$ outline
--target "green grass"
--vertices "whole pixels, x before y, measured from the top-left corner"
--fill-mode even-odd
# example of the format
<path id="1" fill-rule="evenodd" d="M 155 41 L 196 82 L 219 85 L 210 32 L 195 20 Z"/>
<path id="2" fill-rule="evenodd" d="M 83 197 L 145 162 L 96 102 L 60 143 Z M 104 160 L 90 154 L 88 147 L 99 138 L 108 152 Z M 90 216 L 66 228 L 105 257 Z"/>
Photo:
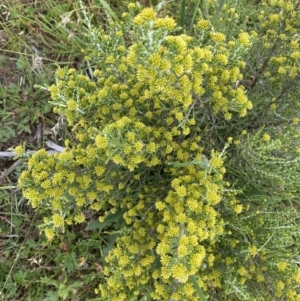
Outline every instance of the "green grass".
<path id="1" fill-rule="evenodd" d="M 87 12 L 93 16 L 93 25 L 105 23 L 108 17 L 107 10 L 116 20 L 122 12 L 127 1 L 82 1 L 63 1 L 53 0 L 49 1 L 5 0 L 0 3 L 1 12 L 0 21 L 0 151 L 7 151 L 20 144 L 25 143 L 27 149 L 35 150 L 45 146 L 44 141 L 51 140 L 58 144 L 70 134 L 62 119 L 53 113 L 49 93 L 36 87 L 40 85 L 47 86 L 53 83 L 55 70 L 59 67 L 68 66 L 85 71 L 87 67 L 84 62 L 82 52 L 87 42 L 83 32 L 85 31 L 83 22 L 82 5 L 86 7 Z M 0 174 L 0 300 L 87 300 L 94 297 L 94 288 L 99 281 L 103 264 L 103 254 L 107 254 L 110 244 L 100 232 L 86 230 L 82 227 L 70 232 L 63 234 L 49 246 L 44 236 L 40 236 L 38 227 L 39 213 L 32 210 L 17 187 L 17 178 L 24 167 L 20 166 L 7 175 Z M 0 168 L 3 172 L 13 165 L 14 161 L 10 158 L 0 157 Z"/>

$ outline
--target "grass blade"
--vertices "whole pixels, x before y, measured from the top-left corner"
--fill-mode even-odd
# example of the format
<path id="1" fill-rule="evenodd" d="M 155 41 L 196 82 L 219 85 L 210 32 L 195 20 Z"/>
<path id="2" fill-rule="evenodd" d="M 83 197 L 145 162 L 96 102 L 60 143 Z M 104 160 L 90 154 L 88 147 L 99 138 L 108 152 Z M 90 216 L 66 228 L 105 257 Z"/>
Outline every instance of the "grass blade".
<path id="1" fill-rule="evenodd" d="M 180 21 L 180 25 L 182 29 L 183 32 L 184 25 L 185 11 L 186 0 L 182 0 L 181 5 L 181 12 Z"/>
<path id="2" fill-rule="evenodd" d="M 225 2 L 225 0 L 221 0 L 216 12 L 215 12 L 214 16 L 212 20 L 212 24 L 215 25 L 215 21 L 216 22 L 219 15 Z"/>
<path id="3" fill-rule="evenodd" d="M 202 0 L 198 0 L 198 1 L 195 7 L 191 22 L 189 34 L 192 35 L 193 31 L 194 21 L 195 23 L 195 18 L 197 14 L 199 5 L 200 5 L 201 1 Z"/>
<path id="4" fill-rule="evenodd" d="M 116 14 L 115 13 L 111 8 L 108 3 L 104 0 L 99 0 L 100 3 L 103 7 L 111 16 L 117 23 L 120 23 L 120 21 Z"/>
<path id="5" fill-rule="evenodd" d="M 203 0 L 203 6 L 206 20 L 207 19 L 209 18 L 208 8 L 206 0 Z"/>
<path id="6" fill-rule="evenodd" d="M 202 290 L 197 281 L 196 277 L 193 275 L 191 276 L 190 277 L 190 278 L 196 291 L 197 291 L 198 296 L 199 296 L 201 301 L 207 301 L 207 300 Z"/>

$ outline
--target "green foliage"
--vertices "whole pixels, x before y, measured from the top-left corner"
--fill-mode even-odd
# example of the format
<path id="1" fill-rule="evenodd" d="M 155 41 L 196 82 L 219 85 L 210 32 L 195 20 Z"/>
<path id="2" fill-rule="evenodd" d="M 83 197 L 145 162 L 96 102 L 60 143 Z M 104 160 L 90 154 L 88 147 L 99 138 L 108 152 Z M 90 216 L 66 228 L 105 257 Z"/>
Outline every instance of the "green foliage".
<path id="1" fill-rule="evenodd" d="M 36 138 L 42 146 L 46 135 L 53 134 L 50 130 L 56 123 L 58 116 L 51 112 L 52 108 L 49 102 L 50 96 L 45 90 L 37 89 L 35 85 L 50 85 L 53 81 L 54 73 L 58 66 L 75 66 L 85 71 L 87 66 L 82 59 L 81 49 L 87 42 L 83 33 L 85 26 L 82 21 L 79 1 L 38 1 L 30 2 L 26 0 L 3 0 L 0 4 L 0 141 L 1 151 L 8 151 L 10 147 L 23 142 L 33 151 Z M 65 287 L 69 287 L 67 300 L 87 300 L 95 295 L 93 289 L 99 281 L 100 270 L 103 263 L 100 257 L 108 252 L 114 236 L 101 235 L 94 233 L 83 239 L 81 231 L 77 229 L 71 240 L 67 231 L 62 238 L 53 241 L 51 246 L 46 241 L 45 236 L 40 237 L 35 226 L 41 222 L 41 218 L 25 201 L 16 185 L 20 170 L 20 166 L 7 176 L 5 169 L 11 166 L 14 162 L 0 156 L 0 300 L 45 300 L 46 296 L 55 300 L 63 300 L 57 288 L 62 288 L 61 292 L 67 291 Z M 94 15 L 93 24 L 106 23 L 107 16 L 101 8 L 98 1 L 89 1 L 88 12 Z M 66 260 L 67 254 L 61 248 L 61 239 L 66 243 L 75 255 L 76 263 Z M 45 277 L 62 286 L 50 286 L 40 280 Z M 57 139 L 63 139 L 67 132 L 63 126 L 64 131 L 56 131 Z M 106 1 L 122 11 L 121 1 Z M 38 122 L 41 127 L 41 138 L 35 128 Z M 81 266 L 80 260 L 85 258 L 88 263 Z M 72 285 L 78 281 L 84 283 L 76 287 Z M 66 270 L 66 261 L 73 270 Z M 122 12 L 116 12 L 118 16 Z"/>
<path id="2" fill-rule="evenodd" d="M 247 176 L 267 195 L 275 196 L 280 195 L 282 199 L 288 199 L 292 198 L 298 201 L 299 197 L 298 195 L 299 171 L 299 159 L 300 145 L 298 129 L 294 127 L 285 127 L 281 126 L 276 128 L 268 127 L 268 134 L 262 129 L 253 134 L 247 134 L 240 139 L 240 144 L 237 148 L 239 155 L 234 164 L 241 167 L 245 170 Z"/>
<path id="3" fill-rule="evenodd" d="M 35 85 L 51 85 L 54 73 L 58 66 L 73 65 L 83 69 L 87 67 L 82 61 L 81 49 L 86 43 L 85 37 L 80 33 L 83 26 L 78 11 L 81 5 L 77 2 L 62 3 L 58 1 L 37 2 L 30 6 L 23 0 L 5 0 L 1 2 L 0 31 L 0 144 L 9 147 L 16 144 L 15 140 L 22 134 L 27 137 L 31 134 L 35 137 L 34 124 L 43 122 L 45 127 L 52 127 L 56 123 L 53 114 L 49 114 L 52 108 L 49 104 L 49 95 L 40 89 L 36 89 Z M 99 7 L 89 7 L 97 18 L 100 14 Z M 95 26 L 100 19 L 94 18 Z"/>
<path id="4" fill-rule="evenodd" d="M 49 87 L 55 112 L 66 117 L 74 138 L 66 140 L 64 152 L 49 155 L 43 148 L 28 158 L 28 169 L 19 177 L 19 184 L 30 203 L 44 217 L 39 226 L 49 242 L 53 242 L 86 221 L 92 221 L 86 229 L 103 231 L 108 247 L 102 250 L 103 272 L 95 289 L 101 300 L 186 300 L 299 300 L 300 293 L 299 244 L 299 218 L 294 206 L 299 200 L 299 141 L 297 108 L 299 88 L 293 86 L 298 80 L 300 72 L 299 47 L 299 1 L 263 1 L 258 8 L 261 27 L 246 24 L 240 5 L 226 1 L 182 1 L 179 7 L 167 6 L 157 13 L 153 7 L 141 10 L 132 3 L 119 19 L 109 20 L 105 26 L 93 27 L 86 11 L 84 15 L 90 41 L 83 53 L 91 70 L 89 76 L 73 68 L 61 68 L 56 71 L 55 84 Z M 74 251 L 57 258 L 62 266 L 64 273 L 73 273 L 80 268 Z M 66 300 L 80 279 L 66 285 L 44 278 L 58 289 L 57 296 Z M 181 27 L 170 17 L 163 17 L 161 13 L 181 9 Z M 20 272 L 15 276 L 19 283 L 26 281 L 26 273 Z M 194 6 L 192 25 L 184 25 Z M 26 158 L 26 152 L 19 147 L 18 154 Z M 56 294 L 49 293 L 46 298 L 55 300 Z M 189 35 L 180 33 L 182 29 L 188 29 Z"/>
<path id="5" fill-rule="evenodd" d="M 21 233 L 24 237 L 24 242 L 21 235 L 13 235 L 8 239 L 9 234 L 5 233 L 0 236 L 6 239 L 2 249 L 0 268 L 1 295 L 11 299 L 16 298 L 20 300 L 86 300 L 94 295 L 93 290 L 100 278 L 102 263 L 99 259 L 101 253 L 106 248 L 99 246 L 99 242 L 104 241 L 97 233 L 91 234 L 91 237 L 83 237 L 67 232 L 63 236 L 53 241 L 50 246 L 46 241 L 45 235 L 37 239 L 38 233 L 29 232 Z M 20 228 L 25 228 L 28 222 L 24 217 Z M 3 255 L 8 259 L 3 261 Z M 32 220 L 36 223 L 36 217 Z M 36 237 L 30 237 L 33 233 Z M 17 248 L 20 244 L 22 248 Z"/>
<path id="6" fill-rule="evenodd" d="M 34 110 L 32 109 L 34 104 L 31 100 L 27 101 L 29 93 L 31 94 L 30 88 L 24 88 L 14 84 L 5 87 L 0 84 L 0 121 L 1 125 L 0 132 L 0 142 L 3 143 L 8 141 L 16 137 L 21 133 L 31 133 L 31 129 L 30 125 L 35 122 L 37 122 L 41 114 L 45 114 L 50 112 L 51 108 L 48 103 L 41 103 L 35 106 Z M 37 96 L 39 96 L 43 93 L 37 93 Z"/>

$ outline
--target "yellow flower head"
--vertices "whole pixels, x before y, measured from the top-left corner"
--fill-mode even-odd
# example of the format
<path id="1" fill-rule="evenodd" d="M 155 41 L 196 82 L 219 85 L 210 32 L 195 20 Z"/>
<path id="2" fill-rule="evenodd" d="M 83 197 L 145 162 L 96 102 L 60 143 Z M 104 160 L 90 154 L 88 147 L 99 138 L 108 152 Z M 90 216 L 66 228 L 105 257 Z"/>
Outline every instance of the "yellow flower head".
<path id="1" fill-rule="evenodd" d="M 243 206 L 239 204 L 240 205 L 236 205 L 234 209 L 235 213 L 240 214 L 242 212 L 243 208 Z"/>
<path id="2" fill-rule="evenodd" d="M 44 231 L 45 234 L 48 241 L 52 241 L 55 235 L 55 234 L 54 230 L 50 228 L 46 228 Z"/>
<path id="3" fill-rule="evenodd" d="M 214 32 L 216 33 L 211 32 L 210 34 L 210 38 L 214 41 L 220 43 L 225 41 L 226 39 L 225 35 L 219 32 Z"/>
<path id="4" fill-rule="evenodd" d="M 61 215 L 57 214 L 55 214 L 52 216 L 52 220 L 55 227 L 60 228 L 58 227 L 63 227 L 64 225 L 64 219 Z"/>
<path id="5" fill-rule="evenodd" d="M 287 266 L 287 262 L 283 261 L 279 262 L 277 266 L 279 271 L 285 271 Z"/>
<path id="6" fill-rule="evenodd" d="M 159 18 L 155 20 L 154 25 L 157 28 L 163 28 L 167 30 L 171 30 L 175 28 L 176 27 L 176 23 L 174 19 L 169 17 L 164 17 L 166 18 Z"/>
<path id="7" fill-rule="evenodd" d="M 218 154 L 214 154 L 214 155 L 210 162 L 212 167 L 214 168 L 218 168 L 222 167 L 223 163 L 223 161 L 219 155 Z"/>
<path id="8" fill-rule="evenodd" d="M 209 20 L 199 20 L 196 26 L 198 26 L 196 27 L 202 30 L 209 30 L 210 28 L 210 24 Z"/>
<path id="9" fill-rule="evenodd" d="M 21 145 L 17 145 L 19 146 L 15 147 L 15 149 L 14 149 L 17 156 L 21 156 L 24 152 L 25 150 L 23 146 Z"/>
<path id="10" fill-rule="evenodd" d="M 146 22 L 147 21 L 154 21 L 156 16 L 156 13 L 153 8 L 144 8 L 141 12 L 141 13 L 136 16 L 133 21 L 134 24 L 139 25 L 140 25 Z"/>
<path id="11" fill-rule="evenodd" d="M 74 216 L 75 223 L 83 223 L 85 220 L 85 215 L 82 213 L 75 215 L 75 218 Z"/>
<path id="12" fill-rule="evenodd" d="M 247 46 L 250 44 L 249 36 L 248 33 L 244 32 L 242 33 L 240 33 L 239 36 L 239 41 L 242 45 Z"/>
<path id="13" fill-rule="evenodd" d="M 136 7 L 135 3 L 129 3 L 127 7 L 129 8 L 127 9 L 134 9 Z"/>
<path id="14" fill-rule="evenodd" d="M 268 142 L 272 139 L 271 138 L 269 134 L 265 133 L 263 136 L 263 141 Z"/>

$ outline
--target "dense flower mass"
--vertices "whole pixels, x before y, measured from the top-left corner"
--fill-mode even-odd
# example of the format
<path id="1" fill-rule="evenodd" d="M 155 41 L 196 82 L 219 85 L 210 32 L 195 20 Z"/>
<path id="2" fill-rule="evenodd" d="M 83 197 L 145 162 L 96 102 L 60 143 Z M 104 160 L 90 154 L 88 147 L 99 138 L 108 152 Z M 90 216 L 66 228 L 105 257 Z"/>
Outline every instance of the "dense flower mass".
<path id="1" fill-rule="evenodd" d="M 49 241 L 53 240 L 56 233 L 71 225 L 83 223 L 90 212 L 98 213 L 100 223 L 111 215 L 121 212 L 123 222 L 114 246 L 105 259 L 107 263 L 103 271 L 103 280 L 96 289 L 103 300 L 138 300 L 147 293 L 154 300 L 198 300 L 199 288 L 207 296 L 222 295 L 225 300 L 272 300 L 283 300 L 299 300 L 300 273 L 291 263 L 292 255 L 281 258 L 274 256 L 275 264 L 269 260 L 276 249 L 286 247 L 278 234 L 272 243 L 263 228 L 267 227 L 284 235 L 273 219 L 273 212 L 260 213 L 256 206 L 257 201 L 272 199 L 272 189 L 258 190 L 254 179 L 247 179 L 247 192 L 241 192 L 240 179 L 247 172 L 259 181 L 265 179 L 273 187 L 286 189 L 285 198 L 295 195 L 295 183 L 283 175 L 288 169 L 278 168 L 283 173 L 276 175 L 272 164 L 299 164 L 299 145 L 282 132 L 276 140 L 276 126 L 255 131 L 250 112 L 261 108 L 248 97 L 251 86 L 244 77 L 246 63 L 243 59 L 253 43 L 257 43 L 257 33 L 239 32 L 229 38 L 226 33 L 216 30 L 213 20 L 202 18 L 194 25 L 194 35 L 178 34 L 176 21 L 170 17 L 162 17 L 152 8 L 146 8 L 139 12 L 132 2 L 120 23 L 112 23 L 106 28 L 90 28 L 91 43 L 84 52 L 85 58 L 94 69 L 88 76 L 71 68 L 59 68 L 56 73 L 56 83 L 49 88 L 56 112 L 65 116 L 73 131 L 74 139 L 66 141 L 64 151 L 50 156 L 44 149 L 34 153 L 28 161 L 28 169 L 20 175 L 19 184 L 32 206 L 47 211 L 49 216 L 41 227 Z M 260 72 L 259 76 L 264 76 L 277 85 L 281 84 L 282 76 L 287 75 L 291 78 L 299 75 L 299 61 L 298 40 L 289 41 L 292 50 L 288 59 L 275 55 L 268 61 L 269 73 Z M 246 292 L 247 287 L 253 287 L 253 281 L 274 287 L 274 295 L 261 299 L 261 289 L 251 295 Z M 293 25 L 280 14 L 270 14 L 263 24 L 264 29 L 284 21 L 285 26 Z M 294 135 L 299 118 L 292 115 L 291 124 L 295 127 L 288 132 Z M 268 283 L 275 266 L 277 274 L 275 283 Z M 228 8 L 228 18 L 236 18 L 233 8 Z M 279 141 L 286 141 L 286 151 L 279 153 L 281 145 Z M 279 213 L 276 219 L 286 223 L 286 216 Z M 235 177 L 234 165 L 238 166 L 241 177 Z M 297 166 L 291 170 L 298 180 L 299 170 Z M 270 112 L 277 111 L 276 96 Z M 20 156 L 25 151 L 19 146 L 15 152 Z M 283 7 L 278 1 L 270 1 L 272 5 Z M 288 270 L 292 278 L 281 276 Z M 213 12 L 214 1 L 208 1 Z M 227 168 L 233 175 L 226 177 Z M 291 14 L 290 5 L 284 8 Z M 273 78 L 274 68 L 279 75 Z M 264 38 L 265 45 L 272 40 Z M 238 188 L 230 185 L 232 179 Z M 259 146 L 260 154 L 255 153 Z"/>

